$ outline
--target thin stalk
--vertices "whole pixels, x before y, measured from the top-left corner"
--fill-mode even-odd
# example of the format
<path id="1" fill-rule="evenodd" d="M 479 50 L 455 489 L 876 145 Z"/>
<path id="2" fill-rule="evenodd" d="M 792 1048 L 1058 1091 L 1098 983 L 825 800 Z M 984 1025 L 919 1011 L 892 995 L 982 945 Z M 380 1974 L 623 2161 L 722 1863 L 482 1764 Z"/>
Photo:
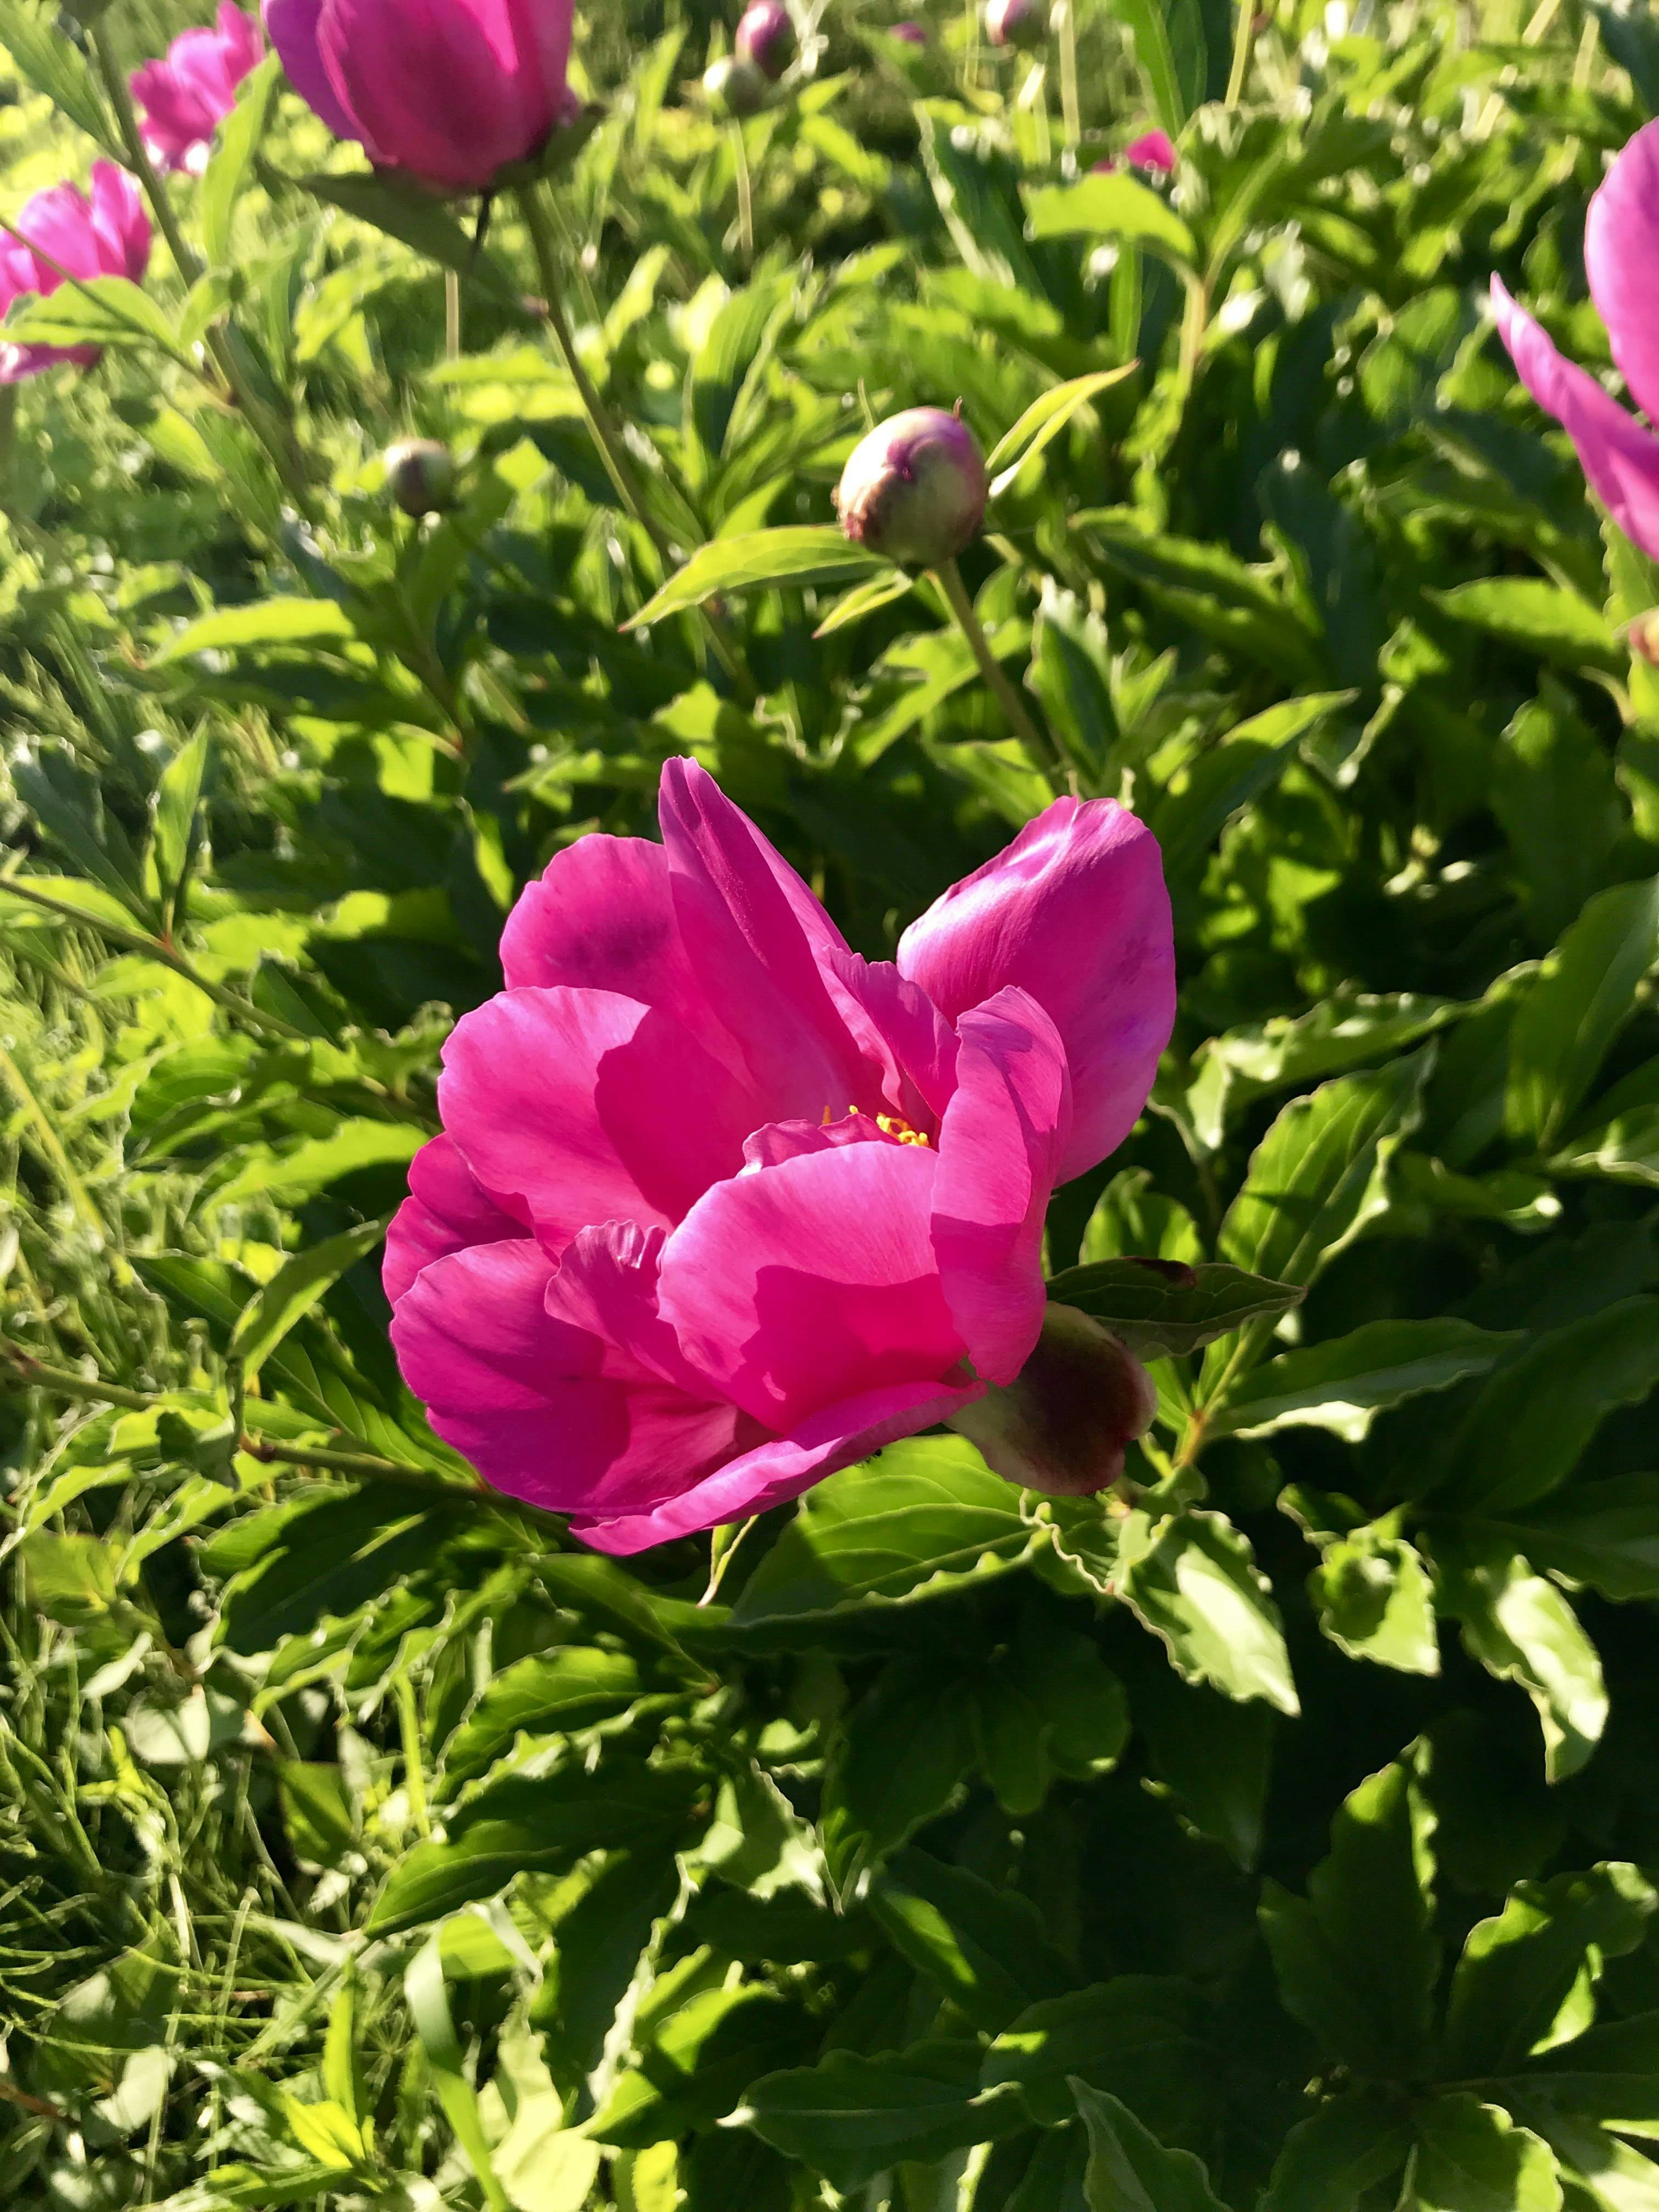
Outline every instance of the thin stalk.
<path id="1" fill-rule="evenodd" d="M 951 559 L 931 572 L 987 683 L 1038 771 L 1057 786 L 1064 779 L 1065 763 L 1054 743 L 1039 727 L 992 651 L 981 626 L 956 559 Z"/>
<path id="2" fill-rule="evenodd" d="M 1080 143 L 1081 129 L 1078 70 L 1076 10 L 1077 0 L 1060 0 L 1054 18 L 1058 36 L 1063 131 L 1066 150 L 1074 153 Z"/>
<path id="3" fill-rule="evenodd" d="M 459 271 L 447 269 L 444 273 L 446 320 L 445 349 L 447 361 L 453 362 L 460 358 L 462 349 L 461 292 Z"/>
<path id="4" fill-rule="evenodd" d="M 1255 0 L 1238 0 L 1238 11 L 1229 80 L 1224 97 L 1225 107 L 1236 107 L 1242 99 L 1248 76 L 1255 36 Z"/>
<path id="5" fill-rule="evenodd" d="M 538 187 L 532 185 L 520 191 L 520 203 L 532 242 L 542 289 L 544 314 L 572 380 L 611 481 L 623 507 L 643 529 L 667 570 L 673 563 L 670 542 L 647 507 L 620 434 L 580 358 L 562 305 L 560 272 L 546 210 Z M 701 611 L 717 657 L 745 705 L 754 706 L 759 696 L 720 617 L 706 606 Z"/>
<path id="6" fill-rule="evenodd" d="M 739 252 L 745 267 L 752 265 L 755 252 L 755 236 L 752 182 L 742 119 L 735 118 L 732 124 L 738 197 Z"/>
<path id="7" fill-rule="evenodd" d="M 3 1044 L 0 1044 L 0 1082 L 11 1091 L 28 1123 L 33 1125 L 36 1144 L 50 1171 L 57 1177 L 82 1225 L 101 1244 L 107 1242 L 108 1231 L 47 1111 L 20 1065 Z M 131 1273 L 119 1252 L 112 1253 L 112 1267 L 118 1282 L 125 1285 Z"/>
<path id="8" fill-rule="evenodd" d="M 416 1833 L 422 1838 L 429 1838 L 432 1827 L 425 1781 L 419 1716 L 413 1682 L 407 1671 L 400 1672 L 396 1680 L 394 1693 L 398 1713 L 411 1821 Z"/>
<path id="9" fill-rule="evenodd" d="M 157 1401 L 100 1379 L 91 1380 L 71 1370 L 63 1370 L 38 1360 L 12 1346 L 0 1346 L 0 1376 L 9 1369 L 15 1388 L 40 1388 L 55 1395 L 77 1401 L 112 1405 L 131 1411 L 149 1412 Z"/>

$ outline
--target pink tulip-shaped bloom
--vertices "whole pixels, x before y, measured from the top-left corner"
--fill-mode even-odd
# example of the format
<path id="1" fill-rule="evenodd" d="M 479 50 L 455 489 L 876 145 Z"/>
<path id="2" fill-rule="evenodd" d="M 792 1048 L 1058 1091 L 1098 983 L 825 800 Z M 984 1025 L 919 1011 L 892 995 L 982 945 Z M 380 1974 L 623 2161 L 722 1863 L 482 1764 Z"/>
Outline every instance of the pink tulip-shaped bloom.
<path id="1" fill-rule="evenodd" d="M 84 281 L 111 274 L 138 281 L 147 270 L 153 234 L 138 187 L 127 173 L 107 161 L 94 165 L 90 198 L 67 183 L 42 191 L 27 201 L 15 222 L 20 238 L 0 239 L 0 316 L 22 295 L 51 295 L 69 276 Z M 0 342 L 0 384 L 15 383 L 64 362 L 89 367 L 100 360 L 101 349 L 94 345 L 68 348 Z"/>
<path id="2" fill-rule="evenodd" d="M 1566 429 L 1589 484 L 1620 530 L 1650 557 L 1659 558 L 1659 438 L 1615 401 L 1591 374 L 1563 356 L 1534 319 L 1523 310 L 1494 275 L 1490 289 L 1498 331 L 1527 390 Z M 1584 258 L 1591 296 L 1608 331 L 1613 356 L 1632 398 L 1652 422 L 1659 422 L 1659 299 L 1651 274 L 1659 249 L 1659 122 L 1644 126 L 1623 149 L 1590 202 L 1585 230 Z"/>
<path id="3" fill-rule="evenodd" d="M 183 172 L 198 175 L 205 167 L 216 125 L 235 104 L 236 89 L 261 58 L 261 39 L 257 21 L 230 0 L 221 0 L 216 28 L 196 27 L 185 31 L 172 44 L 165 58 L 145 64 L 134 73 L 130 86 L 142 119 L 142 138 L 152 160 L 163 173 Z"/>
<path id="4" fill-rule="evenodd" d="M 1142 1110 L 1175 1012 L 1170 913 L 1156 840 L 1115 803 L 1059 799 L 1000 856 L 945 895 L 903 935 L 896 966 L 855 956 L 806 885 L 698 765 L 672 759 L 661 776 L 661 843 L 590 835 L 561 853 L 516 905 L 501 942 L 507 989 L 456 1025 L 439 1085 L 444 1133 L 416 1156 L 384 1268 L 398 1361 L 439 1433 L 498 1489 L 574 1517 L 575 1534 L 619 1554 L 754 1513 L 1015 1382 L 1044 1329 L 1042 1233 L 1050 1189 L 1114 1150 Z"/>
<path id="5" fill-rule="evenodd" d="M 264 0 L 264 23 L 292 85 L 337 137 L 360 142 L 376 167 L 402 170 L 446 191 L 471 192 L 486 190 L 503 168 L 530 159 L 577 105 L 567 84 L 574 0 Z"/>

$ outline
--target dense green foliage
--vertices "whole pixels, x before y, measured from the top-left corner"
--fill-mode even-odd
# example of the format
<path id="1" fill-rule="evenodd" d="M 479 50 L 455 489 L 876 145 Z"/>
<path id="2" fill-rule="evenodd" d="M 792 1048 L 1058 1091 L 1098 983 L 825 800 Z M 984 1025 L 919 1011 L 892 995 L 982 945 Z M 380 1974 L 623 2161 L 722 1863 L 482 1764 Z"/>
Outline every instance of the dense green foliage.
<path id="1" fill-rule="evenodd" d="M 174 205 L 204 268 L 53 303 L 106 357 L 6 392 L 0 588 L 0 1432 L 5 1587 L 0 1638 L 0 2196 L 63 2212 L 287 2205 L 693 2212 L 1653 2212 L 1659 2193 L 1659 680 L 1622 641 L 1659 575 L 1598 522 L 1566 447 L 1517 388 L 1481 310 L 1495 267 L 1582 361 L 1607 364 L 1579 263 L 1587 194 L 1659 96 L 1659 34 L 1616 0 L 1273 6 L 1227 106 L 1234 27 L 1208 0 L 1088 0 L 1079 26 L 1083 156 L 1067 169 L 1060 98 L 941 9 L 925 50 L 833 0 L 815 70 L 735 135 L 695 94 L 730 27 L 640 10 L 578 30 L 602 122 L 553 191 L 568 306 L 587 367 L 623 420 L 668 562 L 615 498 L 532 293 L 545 278 L 507 202 L 480 249 L 434 205 L 315 195 L 292 179 L 350 161 L 267 71 Z M 1050 1504 L 1001 1484 L 956 1439 L 902 1444 L 724 1546 L 693 1539 L 618 1565 L 477 1490 L 398 1381 L 376 1260 L 453 1017 L 500 987 L 495 942 L 515 890 L 588 828 L 647 832 L 659 762 L 690 750 L 762 822 L 870 954 L 1051 796 L 933 592 L 763 529 L 823 526 L 863 409 L 960 401 L 988 448 L 1057 384 L 1130 364 L 1010 469 L 966 574 L 995 653 L 1081 791 L 1122 796 L 1160 836 L 1176 906 L 1182 1015 L 1150 1111 L 1119 1156 L 1054 1204 L 1052 1271 L 1135 1253 L 1229 1262 L 1309 1294 L 1158 1369 L 1161 1419 L 1121 1498 Z M 103 95 L 52 11 L 3 0 L 5 204 L 91 159 Z M 410 431 L 449 440 L 465 465 L 459 511 L 416 525 L 383 497 L 378 451 Z M 1179 191 L 1082 167 L 1157 119 L 1183 133 Z M 733 675 L 694 611 L 620 629 L 706 541 L 682 604 L 714 591 Z M 177 26 L 158 0 L 115 0 L 101 27 L 134 59 Z M 197 341 L 228 330 L 250 409 L 222 405 Z M 437 256 L 465 268 L 456 352 Z"/>

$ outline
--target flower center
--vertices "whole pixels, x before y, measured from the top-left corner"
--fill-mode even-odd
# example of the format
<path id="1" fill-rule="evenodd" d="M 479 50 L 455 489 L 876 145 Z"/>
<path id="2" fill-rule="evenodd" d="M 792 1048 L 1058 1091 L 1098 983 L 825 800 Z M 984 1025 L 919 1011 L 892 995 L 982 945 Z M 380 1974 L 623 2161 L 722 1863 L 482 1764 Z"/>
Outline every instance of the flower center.
<path id="1" fill-rule="evenodd" d="M 887 1136 L 903 1145 L 928 1147 L 931 1141 L 927 1133 L 917 1130 L 907 1121 L 901 1116 L 883 1114 L 874 1116 L 877 1127 Z M 848 1116 L 860 1115 L 863 1110 L 854 1105 L 848 1109 Z M 827 1126 L 830 1117 L 826 1108 L 824 1119 Z"/>

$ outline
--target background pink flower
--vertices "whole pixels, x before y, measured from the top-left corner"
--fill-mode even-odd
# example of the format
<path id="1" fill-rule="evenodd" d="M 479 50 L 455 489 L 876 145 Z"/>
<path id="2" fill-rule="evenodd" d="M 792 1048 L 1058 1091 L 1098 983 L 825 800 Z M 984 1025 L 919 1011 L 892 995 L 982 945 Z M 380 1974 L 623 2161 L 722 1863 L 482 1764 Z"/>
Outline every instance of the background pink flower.
<path id="1" fill-rule="evenodd" d="M 1044 1323 L 1042 1231 L 1050 1190 L 1120 1142 L 1141 1109 L 1174 1017 L 1170 910 L 1156 841 L 1115 803 L 1061 799 L 905 933 L 896 965 L 854 955 L 805 884 L 695 763 L 670 761 L 661 778 L 662 844 L 590 836 L 560 854 L 514 909 L 501 945 L 507 989 L 456 1025 L 439 1091 L 446 1132 L 419 1155 L 386 1246 L 386 1276 L 400 1364 L 438 1431 L 500 1489 L 574 1516 L 575 1534 L 619 1553 L 759 1510 L 1017 1378 Z"/>
<path id="2" fill-rule="evenodd" d="M 0 316 L 23 295 L 51 295 L 70 276 L 83 280 L 112 274 L 138 281 L 147 270 L 152 240 L 151 226 L 136 182 L 125 172 L 106 161 L 94 165 L 90 198 L 71 185 L 56 185 L 33 197 L 20 212 L 15 227 L 30 244 L 9 237 L 0 243 Z M 62 348 L 0 343 L 0 384 L 16 382 L 65 362 L 89 367 L 101 356 L 99 347 Z"/>
<path id="3" fill-rule="evenodd" d="M 264 0 L 264 23 L 293 86 L 337 136 L 361 143 L 376 166 L 406 169 L 428 182 L 458 192 L 484 190 L 503 167 L 531 157 L 574 104 L 566 82 L 574 0 Z"/>
<path id="4" fill-rule="evenodd" d="M 164 58 L 143 65 L 131 77 L 131 92 L 141 115 L 143 142 L 152 159 L 161 171 L 199 173 L 205 167 L 216 125 L 234 105 L 236 88 L 258 64 L 262 49 L 258 22 L 229 0 L 221 0 L 216 28 L 190 28 L 173 41 Z"/>
<path id="5" fill-rule="evenodd" d="M 1591 488 L 1620 529 L 1650 556 L 1659 560 L 1659 438 L 1614 400 L 1591 374 L 1564 357 L 1535 319 L 1518 305 L 1496 275 L 1490 290 L 1498 331 L 1523 383 L 1540 405 L 1565 428 Z M 1659 123 L 1650 123 L 1628 143 L 1590 202 L 1586 224 L 1584 256 L 1591 296 L 1607 329 L 1613 357 L 1635 401 L 1651 421 L 1659 420 L 1659 301 L 1652 276 L 1659 251 Z"/>

